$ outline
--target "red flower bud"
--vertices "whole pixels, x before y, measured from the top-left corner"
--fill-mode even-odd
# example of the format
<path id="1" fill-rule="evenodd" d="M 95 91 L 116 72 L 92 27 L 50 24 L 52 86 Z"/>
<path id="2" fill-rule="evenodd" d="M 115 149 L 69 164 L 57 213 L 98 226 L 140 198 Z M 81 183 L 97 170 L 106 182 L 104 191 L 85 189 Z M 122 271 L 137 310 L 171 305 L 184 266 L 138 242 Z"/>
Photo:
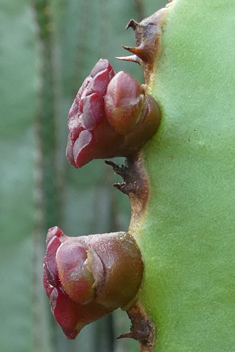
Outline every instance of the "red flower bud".
<path id="1" fill-rule="evenodd" d="M 145 97 L 145 93 L 143 88 L 132 76 L 125 72 L 121 71 L 122 72 L 117 73 L 110 83 L 107 90 L 105 98 L 105 111 L 107 119 L 110 124 L 116 131 L 122 135 L 126 135 L 133 129 L 143 113 L 146 111 L 143 109 Z"/>
<path id="2" fill-rule="evenodd" d="M 92 160 L 98 158 L 109 158 L 117 156 L 129 156 L 138 151 L 156 131 L 160 121 L 160 111 L 158 106 L 154 99 L 144 92 L 144 88 L 133 78 L 128 74 L 124 72 L 120 72 L 116 75 L 108 60 L 100 59 L 84 82 L 79 90 L 71 108 L 69 112 L 68 124 L 69 132 L 67 148 L 66 154 L 69 161 L 74 167 L 80 167 Z M 149 120 L 151 120 L 151 126 L 149 126 Z"/>
<path id="3" fill-rule="evenodd" d="M 66 338 L 75 338 L 79 331 L 87 324 L 98 319 L 119 307 L 125 308 L 135 297 L 142 280 L 143 266 L 139 250 L 132 236 L 127 233 L 115 233 L 99 235 L 94 235 L 78 237 L 68 237 L 57 227 L 48 230 L 47 241 L 47 248 L 44 260 L 44 274 L 43 281 L 46 293 L 50 301 L 52 312 L 56 320 L 63 330 Z"/>
<path id="4" fill-rule="evenodd" d="M 87 269 L 86 265 L 87 255 L 87 248 L 78 244 L 77 242 L 65 241 L 58 249 L 56 255 L 56 259 L 57 267 L 62 287 L 72 300 L 82 304 L 85 304 L 93 300 L 95 295 L 94 288 L 94 284 L 95 280 L 91 272 Z"/>

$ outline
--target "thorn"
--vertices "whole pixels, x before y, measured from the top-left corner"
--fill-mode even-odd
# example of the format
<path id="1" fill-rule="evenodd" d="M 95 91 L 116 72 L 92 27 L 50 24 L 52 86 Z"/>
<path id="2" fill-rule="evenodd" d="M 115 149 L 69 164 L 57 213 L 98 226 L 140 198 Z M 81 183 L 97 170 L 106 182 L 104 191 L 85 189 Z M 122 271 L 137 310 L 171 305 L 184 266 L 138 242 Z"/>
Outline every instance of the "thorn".
<path id="1" fill-rule="evenodd" d="M 105 162 L 108 166 L 109 165 L 113 167 L 114 165 L 117 166 L 117 164 L 110 160 L 105 160 Z"/>
<path id="2" fill-rule="evenodd" d="M 128 29 L 131 27 L 134 31 L 136 28 L 139 24 L 138 22 L 133 19 L 131 19 L 128 23 L 125 28 Z"/>
<path id="3" fill-rule="evenodd" d="M 121 183 L 115 183 L 113 186 L 118 190 L 124 194 L 127 194 L 128 196 L 128 192 L 127 188 L 126 190 L 127 186 L 125 182 Z"/>
<path id="4" fill-rule="evenodd" d="M 119 183 L 114 183 L 114 187 L 118 190 L 125 194 L 128 194 L 129 192 L 126 181 L 126 177 L 128 174 L 128 168 L 125 166 L 124 165 L 120 166 L 116 164 L 112 161 L 108 160 L 105 160 L 105 163 L 113 168 L 114 173 L 122 177 L 124 181 L 125 182 Z"/>
<path id="5" fill-rule="evenodd" d="M 136 339 L 131 331 L 130 332 L 121 334 L 121 335 L 116 338 L 117 339 L 127 338 L 131 338 Z"/>
<path id="6" fill-rule="evenodd" d="M 105 163 L 113 168 L 114 173 L 121 176 L 123 178 L 126 173 L 127 173 L 127 169 L 125 165 L 120 166 L 112 161 L 110 160 L 105 160 Z"/>
<path id="7" fill-rule="evenodd" d="M 135 55 L 130 55 L 132 56 L 120 57 L 116 57 L 116 59 L 123 61 L 133 62 L 139 64 L 140 64 L 139 58 Z"/>
<path id="8" fill-rule="evenodd" d="M 117 164 L 110 160 L 105 160 L 105 163 L 110 166 L 112 167 L 115 172 L 121 169 L 121 167 Z"/>
<path id="9" fill-rule="evenodd" d="M 135 47 L 131 47 L 123 45 L 121 46 L 126 50 L 130 51 L 131 53 L 131 50 Z"/>
<path id="10" fill-rule="evenodd" d="M 134 54 L 144 61 L 146 61 L 146 50 L 144 50 L 144 48 L 140 46 L 139 47 L 135 47 L 123 46 L 124 49 L 129 51 L 130 52 Z"/>

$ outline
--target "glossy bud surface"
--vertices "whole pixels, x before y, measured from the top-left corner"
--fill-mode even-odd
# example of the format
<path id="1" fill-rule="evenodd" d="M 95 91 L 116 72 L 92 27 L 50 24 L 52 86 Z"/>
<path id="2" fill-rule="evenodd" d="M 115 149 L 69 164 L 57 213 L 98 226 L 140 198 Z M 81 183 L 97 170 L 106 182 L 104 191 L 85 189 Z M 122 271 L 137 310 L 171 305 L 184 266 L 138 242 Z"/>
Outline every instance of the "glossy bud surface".
<path id="1" fill-rule="evenodd" d="M 52 312 L 56 320 L 63 330 L 67 338 L 73 339 L 85 325 L 102 317 L 119 307 L 124 308 L 134 300 L 142 281 L 143 265 L 139 250 L 133 237 L 129 234 L 124 232 L 76 237 L 68 237 L 57 227 L 49 229 L 47 236 L 47 247 L 44 259 L 44 274 L 43 281 L 46 293 L 50 301 Z"/>
<path id="2" fill-rule="evenodd" d="M 79 90 L 75 99 L 69 112 L 68 123 L 69 133 L 66 154 L 69 161 L 74 167 L 81 167 L 93 159 L 102 158 L 110 158 L 118 156 L 131 156 L 139 151 L 147 141 L 151 138 L 158 128 L 160 121 L 160 110 L 156 101 L 145 92 L 144 86 L 140 85 L 132 76 L 125 72 L 121 71 L 115 75 L 114 71 L 108 60 L 100 59 L 84 82 Z"/>

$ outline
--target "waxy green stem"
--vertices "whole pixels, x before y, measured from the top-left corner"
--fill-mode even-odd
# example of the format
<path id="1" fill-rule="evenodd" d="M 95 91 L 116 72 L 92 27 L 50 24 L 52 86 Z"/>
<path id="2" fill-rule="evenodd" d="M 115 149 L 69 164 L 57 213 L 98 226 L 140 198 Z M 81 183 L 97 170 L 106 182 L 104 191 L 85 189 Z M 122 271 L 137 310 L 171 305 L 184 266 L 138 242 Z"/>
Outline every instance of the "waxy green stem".
<path id="1" fill-rule="evenodd" d="M 159 50 L 148 89 L 161 106 L 162 120 L 159 130 L 142 152 L 142 158 L 149 180 L 149 199 L 144 217 L 140 219 L 140 226 L 130 227 L 140 247 L 144 260 L 145 272 L 143 284 L 139 295 L 140 301 L 156 328 L 155 342 L 152 351 L 157 352 L 230 352 L 234 350 L 235 342 L 234 326 L 235 312 L 234 298 L 235 286 L 233 275 L 235 265 L 234 248 L 234 220 L 235 190 L 234 167 L 235 129 L 234 118 L 235 114 L 234 93 L 235 89 L 234 50 L 234 22 L 235 10 L 233 1 L 175 0 L 169 7 L 163 24 Z"/>

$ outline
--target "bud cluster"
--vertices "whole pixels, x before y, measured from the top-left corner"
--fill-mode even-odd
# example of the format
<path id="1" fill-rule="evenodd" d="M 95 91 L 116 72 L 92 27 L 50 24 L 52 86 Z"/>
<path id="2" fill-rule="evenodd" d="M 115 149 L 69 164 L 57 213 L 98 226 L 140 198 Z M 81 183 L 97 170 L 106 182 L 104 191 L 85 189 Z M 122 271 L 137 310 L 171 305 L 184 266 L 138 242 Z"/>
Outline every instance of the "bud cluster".
<path id="1" fill-rule="evenodd" d="M 106 315 L 118 307 L 125 308 L 135 298 L 142 280 L 143 269 L 143 265 L 140 253 L 135 241 L 129 233 L 121 232 L 105 234 L 76 237 L 67 237 L 58 227 L 54 227 L 48 230 L 47 239 L 47 248 L 44 260 L 44 286 L 51 305 L 51 309 L 54 316 L 67 338 L 74 339 L 82 328 L 86 325 Z"/>
<path id="2" fill-rule="evenodd" d="M 69 112 L 68 123 L 69 134 L 66 154 L 69 161 L 74 167 L 81 167 L 93 159 L 102 158 L 111 158 L 117 156 L 130 156 L 139 151 L 147 141 L 151 138 L 158 128 L 160 121 L 160 111 L 158 105 L 154 99 L 145 92 L 144 86 L 140 85 L 132 76 L 123 71 L 116 74 L 107 59 L 100 59 L 91 71 L 90 75 L 86 78 L 78 92 L 76 97 Z"/>

